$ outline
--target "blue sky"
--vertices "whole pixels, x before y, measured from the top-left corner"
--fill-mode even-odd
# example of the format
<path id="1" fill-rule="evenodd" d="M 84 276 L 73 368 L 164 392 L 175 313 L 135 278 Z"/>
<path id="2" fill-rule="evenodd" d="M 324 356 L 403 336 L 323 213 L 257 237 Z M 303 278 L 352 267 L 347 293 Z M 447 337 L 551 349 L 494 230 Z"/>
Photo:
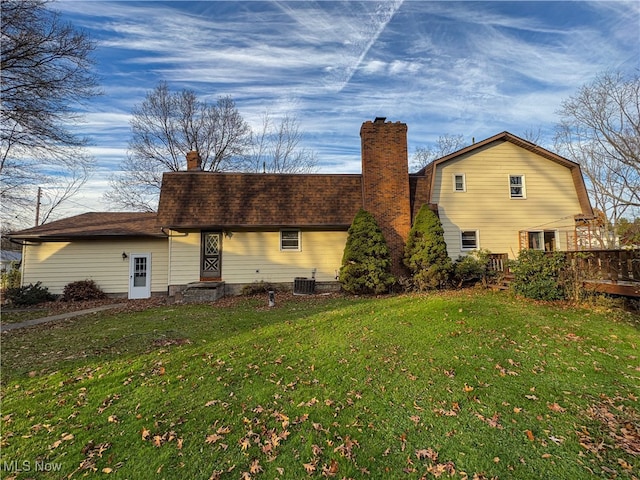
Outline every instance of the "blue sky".
<path id="1" fill-rule="evenodd" d="M 86 106 L 86 116 L 77 129 L 92 140 L 90 151 L 97 161 L 96 172 L 65 213 L 107 209 L 100 197 L 128 150 L 130 109 L 161 81 L 167 81 L 172 89 L 190 88 L 209 101 L 230 94 L 244 118 L 257 129 L 263 113 L 295 115 L 305 136 L 305 146 L 316 151 L 322 173 L 360 173 L 360 125 L 379 116 L 408 124 L 409 152 L 433 142 L 442 134 L 463 135 L 468 144 L 506 130 L 523 137 L 527 131 L 540 131 L 543 146 L 549 147 L 560 103 L 605 69 L 633 73 L 640 69 L 640 2 L 468 2 L 376 1 L 354 2 L 170 1 L 117 2 L 97 0 L 59 0 L 51 5 L 76 26 L 85 29 L 97 43 L 95 58 L 103 94 Z"/>

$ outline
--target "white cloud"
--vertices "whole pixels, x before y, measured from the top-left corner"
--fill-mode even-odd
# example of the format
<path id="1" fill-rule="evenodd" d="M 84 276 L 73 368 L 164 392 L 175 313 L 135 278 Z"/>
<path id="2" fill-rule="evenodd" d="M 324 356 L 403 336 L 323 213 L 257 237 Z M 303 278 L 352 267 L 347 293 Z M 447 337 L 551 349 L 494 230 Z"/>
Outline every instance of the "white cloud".
<path id="1" fill-rule="evenodd" d="M 322 172 L 360 172 L 360 124 L 377 116 L 408 123 L 410 150 L 447 132 L 482 139 L 505 129 L 516 133 L 539 126 L 546 132 L 551 130 L 561 101 L 602 70 L 621 66 L 629 70 L 640 68 L 638 33 L 640 3 L 636 2 L 401 2 L 150 2 L 60 1 L 54 5 L 98 39 L 98 71 L 103 75 L 105 95 L 92 104 L 83 124 L 76 127 L 95 141 L 90 151 L 98 160 L 101 178 L 91 184 L 90 195 L 104 188 L 103 179 L 126 156 L 131 108 L 163 79 L 173 88 L 191 88 L 210 101 L 221 95 L 232 95 L 245 118 L 256 126 L 263 112 L 296 114 L 309 146 L 317 152 Z"/>

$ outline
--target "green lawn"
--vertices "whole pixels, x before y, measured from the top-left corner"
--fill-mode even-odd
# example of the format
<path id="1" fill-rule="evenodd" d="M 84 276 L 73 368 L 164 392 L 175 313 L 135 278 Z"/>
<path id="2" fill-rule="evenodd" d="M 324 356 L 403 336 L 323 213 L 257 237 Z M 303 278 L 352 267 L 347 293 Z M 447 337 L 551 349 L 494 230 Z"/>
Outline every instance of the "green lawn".
<path id="1" fill-rule="evenodd" d="M 106 313 L 2 334 L 2 429 L 0 471 L 2 478 L 78 478 L 91 476 L 137 479 L 240 479 L 369 478 L 373 479 L 466 478 L 568 479 L 587 478 L 639 478 L 640 412 L 639 319 L 622 311 L 543 304 L 515 298 L 505 293 L 470 290 L 452 293 L 374 298 L 279 296 L 275 308 L 267 308 L 267 298 L 247 298 L 218 305 L 166 306 L 135 312 Z"/>

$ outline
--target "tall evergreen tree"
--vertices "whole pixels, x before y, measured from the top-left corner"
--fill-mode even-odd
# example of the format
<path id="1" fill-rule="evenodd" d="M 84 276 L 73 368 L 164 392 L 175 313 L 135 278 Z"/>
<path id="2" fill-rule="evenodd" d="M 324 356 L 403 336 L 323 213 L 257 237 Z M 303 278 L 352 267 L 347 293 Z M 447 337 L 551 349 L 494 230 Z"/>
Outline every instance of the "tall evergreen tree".
<path id="1" fill-rule="evenodd" d="M 385 293 L 395 283 L 395 279 L 391 273 L 391 258 L 390 251 L 381 230 L 372 214 L 362 209 L 356 215 L 349 229 L 340 272 L 340 282 L 345 291 L 356 294 Z"/>
<path id="2" fill-rule="evenodd" d="M 449 280 L 452 270 L 452 263 L 447 253 L 443 227 L 437 215 L 425 203 L 419 211 L 410 232 L 405 248 L 404 262 L 412 274 L 414 285 L 420 290 L 444 287 Z"/>

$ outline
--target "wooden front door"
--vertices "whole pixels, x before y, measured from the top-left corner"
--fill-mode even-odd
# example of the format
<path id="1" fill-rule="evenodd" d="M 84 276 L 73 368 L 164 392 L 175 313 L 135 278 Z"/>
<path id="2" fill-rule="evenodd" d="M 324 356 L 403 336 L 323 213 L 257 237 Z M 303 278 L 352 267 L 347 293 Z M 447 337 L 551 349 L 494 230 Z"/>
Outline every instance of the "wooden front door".
<path id="1" fill-rule="evenodd" d="M 222 232 L 203 232 L 201 242 L 202 246 L 201 255 L 201 279 L 221 279 L 222 243 Z"/>

